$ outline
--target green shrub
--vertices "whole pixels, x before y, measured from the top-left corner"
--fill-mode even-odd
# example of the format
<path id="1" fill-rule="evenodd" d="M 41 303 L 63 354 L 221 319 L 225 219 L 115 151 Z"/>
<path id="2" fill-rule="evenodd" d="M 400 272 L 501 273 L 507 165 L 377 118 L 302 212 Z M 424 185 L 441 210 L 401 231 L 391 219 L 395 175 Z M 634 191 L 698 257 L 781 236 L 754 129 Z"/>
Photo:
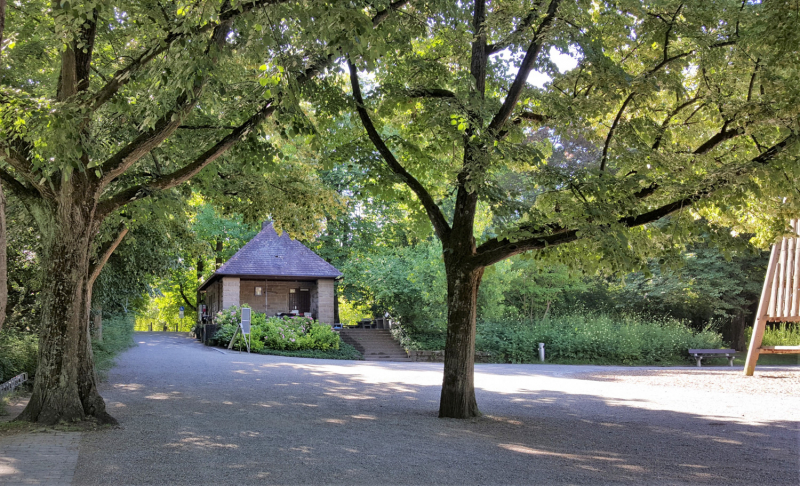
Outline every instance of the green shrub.
<path id="1" fill-rule="evenodd" d="M 5 381 L 23 372 L 27 372 L 30 378 L 34 378 L 38 357 L 38 336 L 11 329 L 4 329 L 0 334 L 0 383 Z M 93 340 L 92 344 L 95 367 L 100 377 L 104 380 L 106 372 L 113 366 L 115 357 L 122 351 L 133 345 L 134 316 L 130 314 L 107 317 L 103 321 L 103 343 Z"/>
<path id="2" fill-rule="evenodd" d="M 547 361 L 553 363 L 638 364 L 672 364 L 688 361 L 687 349 L 692 348 L 719 348 L 723 346 L 721 336 L 710 329 L 697 332 L 680 322 L 672 319 L 657 319 L 632 316 L 613 318 L 605 315 L 593 316 L 574 314 L 538 321 L 510 323 L 480 322 L 477 327 L 476 350 L 491 353 L 493 361 L 511 363 L 529 363 L 538 362 L 538 343 L 545 343 Z M 442 331 L 414 334 L 400 337 L 402 344 L 410 349 L 435 350 L 444 348 L 446 333 Z"/>
<path id="3" fill-rule="evenodd" d="M 273 317 L 267 318 L 263 313 L 253 313 L 251 317 L 251 351 L 260 353 L 263 349 L 282 350 L 338 350 L 340 345 L 338 334 L 334 332 L 329 325 L 320 323 L 312 319 L 303 317 L 281 318 Z M 227 346 L 237 329 L 241 314 L 241 309 L 237 307 L 232 307 L 223 311 L 218 312 L 215 318 L 216 323 L 221 326 L 214 336 L 211 343 L 215 345 Z M 238 348 L 246 346 L 240 334 L 233 345 Z"/>
<path id="4" fill-rule="evenodd" d="M 781 323 L 776 326 L 768 326 L 765 330 L 762 342 L 762 346 L 796 346 L 800 345 L 800 324 L 796 323 Z M 752 336 L 753 328 L 746 328 L 745 334 L 746 336 L 746 343 L 749 345 Z"/>
<path id="5" fill-rule="evenodd" d="M 265 348 L 259 353 L 269 355 L 276 355 L 290 357 L 312 358 L 319 359 L 354 360 L 363 360 L 363 356 L 351 345 L 340 341 L 338 349 L 318 350 L 277 350 Z"/>
<path id="6" fill-rule="evenodd" d="M 92 345 L 95 365 L 98 375 L 101 379 L 105 379 L 107 372 L 113 367 L 116 356 L 121 352 L 133 346 L 133 335 L 135 323 L 135 316 L 132 314 L 121 314 L 104 318 L 103 323 L 103 341 L 99 342 L 93 339 Z"/>
<path id="7" fill-rule="evenodd" d="M 29 377 L 33 378 L 36 370 L 38 349 L 38 338 L 35 334 L 21 332 L 11 328 L 7 328 L 0 332 L 0 384 L 17 375 L 24 372 L 28 373 Z"/>

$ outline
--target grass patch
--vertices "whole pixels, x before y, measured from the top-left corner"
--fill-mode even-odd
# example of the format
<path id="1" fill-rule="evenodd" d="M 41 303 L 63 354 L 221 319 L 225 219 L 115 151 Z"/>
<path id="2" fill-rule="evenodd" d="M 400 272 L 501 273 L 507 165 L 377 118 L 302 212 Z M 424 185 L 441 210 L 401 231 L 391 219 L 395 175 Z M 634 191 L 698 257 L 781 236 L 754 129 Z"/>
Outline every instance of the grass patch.
<path id="1" fill-rule="evenodd" d="M 47 429 L 29 422 L 17 421 L 9 421 L 7 422 L 0 422 L 0 437 L 25 433 L 37 431 L 44 431 Z"/>
<path id="2" fill-rule="evenodd" d="M 762 346 L 796 346 L 800 345 L 800 324 L 796 323 L 786 323 L 772 324 L 768 323 L 763 336 Z M 746 342 L 749 343 L 752 335 L 752 328 L 748 328 L 745 332 Z"/>
<path id="3" fill-rule="evenodd" d="M 284 356 L 289 357 L 311 358 L 320 359 L 353 360 L 363 360 L 363 356 L 351 345 L 340 341 L 338 350 L 278 350 L 266 348 L 259 351 L 259 354 Z"/>

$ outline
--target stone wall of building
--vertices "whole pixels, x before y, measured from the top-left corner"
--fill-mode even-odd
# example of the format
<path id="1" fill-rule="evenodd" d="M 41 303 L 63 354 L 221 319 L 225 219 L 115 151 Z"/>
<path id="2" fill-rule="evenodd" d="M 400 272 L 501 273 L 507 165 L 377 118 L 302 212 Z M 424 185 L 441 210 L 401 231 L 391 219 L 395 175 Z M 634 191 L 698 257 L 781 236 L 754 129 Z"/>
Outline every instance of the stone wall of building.
<path id="1" fill-rule="evenodd" d="M 245 304 L 249 305 L 254 313 L 267 313 L 267 280 L 240 280 L 240 293 L 239 300 L 241 305 Z M 259 286 L 261 290 L 261 295 L 256 295 L 256 290 Z"/>
<path id="2" fill-rule="evenodd" d="M 318 279 L 317 284 L 318 316 L 317 319 L 321 322 L 329 324 L 334 324 L 334 279 Z"/>
<path id="3" fill-rule="evenodd" d="M 230 307 L 240 305 L 239 301 L 240 295 L 240 279 L 237 277 L 222 277 L 222 309 L 226 309 Z"/>

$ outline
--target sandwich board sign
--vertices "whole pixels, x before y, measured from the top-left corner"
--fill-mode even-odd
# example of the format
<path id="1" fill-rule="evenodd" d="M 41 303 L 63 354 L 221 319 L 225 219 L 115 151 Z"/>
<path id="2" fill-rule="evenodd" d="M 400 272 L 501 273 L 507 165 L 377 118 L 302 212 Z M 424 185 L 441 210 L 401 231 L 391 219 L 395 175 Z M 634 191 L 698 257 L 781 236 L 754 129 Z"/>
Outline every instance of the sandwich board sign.
<path id="1" fill-rule="evenodd" d="M 241 310 L 241 320 L 240 325 L 243 335 L 250 335 L 251 323 L 251 309 L 244 306 Z"/>
<path id="2" fill-rule="evenodd" d="M 250 342 L 251 320 L 251 309 L 244 306 L 241 310 L 241 319 L 236 331 L 233 336 L 228 346 L 228 349 L 232 349 L 233 344 L 239 332 L 241 332 L 245 342 L 247 348 L 248 354 L 250 351 Z"/>

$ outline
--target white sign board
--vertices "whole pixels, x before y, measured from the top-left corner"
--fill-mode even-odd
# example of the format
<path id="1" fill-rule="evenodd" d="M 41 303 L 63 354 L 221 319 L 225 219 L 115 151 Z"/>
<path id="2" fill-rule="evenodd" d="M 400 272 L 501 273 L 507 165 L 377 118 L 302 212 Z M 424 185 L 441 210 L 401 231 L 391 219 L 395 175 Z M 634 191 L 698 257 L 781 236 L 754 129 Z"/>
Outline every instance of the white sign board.
<path id="1" fill-rule="evenodd" d="M 240 326 L 244 335 L 250 334 L 251 324 L 251 309 L 244 307 L 241 310 L 241 321 Z"/>

